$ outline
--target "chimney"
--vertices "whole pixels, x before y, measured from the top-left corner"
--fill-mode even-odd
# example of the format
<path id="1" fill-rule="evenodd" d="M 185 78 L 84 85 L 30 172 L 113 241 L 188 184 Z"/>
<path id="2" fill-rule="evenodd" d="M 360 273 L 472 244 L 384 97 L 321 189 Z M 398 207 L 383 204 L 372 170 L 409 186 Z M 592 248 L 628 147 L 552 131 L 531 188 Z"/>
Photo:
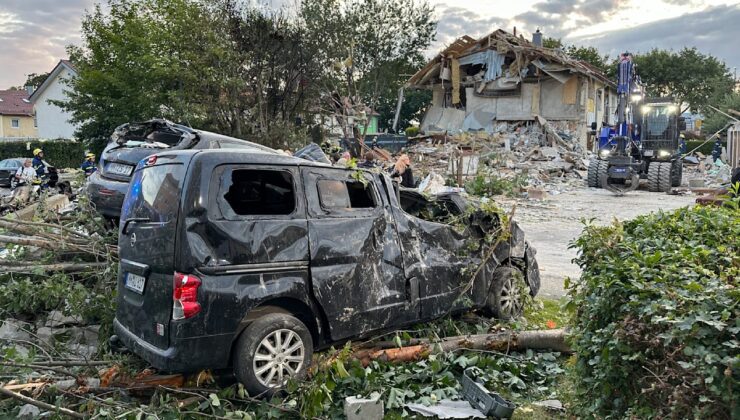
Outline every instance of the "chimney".
<path id="1" fill-rule="evenodd" d="M 513 34 L 515 38 L 517 34 L 517 30 L 515 25 L 513 28 Z"/>
<path id="2" fill-rule="evenodd" d="M 534 34 L 533 35 L 532 41 L 534 45 L 538 47 L 542 47 L 543 45 L 543 41 L 542 34 L 538 28 Z"/>
<path id="3" fill-rule="evenodd" d="M 24 87 L 24 88 L 29 96 L 34 92 L 34 87 L 29 85 L 25 86 Z"/>

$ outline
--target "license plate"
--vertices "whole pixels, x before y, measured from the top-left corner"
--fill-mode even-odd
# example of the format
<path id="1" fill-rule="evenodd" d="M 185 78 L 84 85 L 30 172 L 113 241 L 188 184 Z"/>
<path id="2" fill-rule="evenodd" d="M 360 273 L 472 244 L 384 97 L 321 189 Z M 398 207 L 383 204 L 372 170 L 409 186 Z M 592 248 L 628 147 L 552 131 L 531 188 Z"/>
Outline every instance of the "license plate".
<path id="1" fill-rule="evenodd" d="M 119 175 L 130 176 L 134 166 L 116 163 L 110 163 L 108 166 L 107 171 L 110 173 Z"/>
<path id="2" fill-rule="evenodd" d="M 615 168 L 614 167 L 613 172 L 618 173 L 626 173 L 627 171 L 627 169 L 625 168 Z"/>
<path id="3" fill-rule="evenodd" d="M 138 293 L 142 295 L 144 290 L 146 278 L 142 276 L 131 273 L 127 273 L 125 281 L 125 287 Z"/>

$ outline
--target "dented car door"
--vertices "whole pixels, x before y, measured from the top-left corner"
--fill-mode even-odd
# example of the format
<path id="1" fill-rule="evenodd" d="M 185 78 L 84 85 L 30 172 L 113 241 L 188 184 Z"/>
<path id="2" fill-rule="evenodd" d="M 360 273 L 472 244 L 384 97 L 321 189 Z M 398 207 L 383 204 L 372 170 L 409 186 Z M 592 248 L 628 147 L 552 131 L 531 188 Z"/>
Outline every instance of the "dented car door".
<path id="1" fill-rule="evenodd" d="M 323 308 L 327 317 L 332 339 L 337 340 L 415 319 L 416 313 L 408 310 L 404 275 L 400 257 L 398 239 L 391 215 L 386 213 L 387 198 L 383 197 L 372 175 L 368 172 L 360 171 L 362 178 L 358 180 L 352 177 L 352 172 L 340 169 L 302 168 L 309 219 L 309 245 L 312 288 L 316 299 Z"/>

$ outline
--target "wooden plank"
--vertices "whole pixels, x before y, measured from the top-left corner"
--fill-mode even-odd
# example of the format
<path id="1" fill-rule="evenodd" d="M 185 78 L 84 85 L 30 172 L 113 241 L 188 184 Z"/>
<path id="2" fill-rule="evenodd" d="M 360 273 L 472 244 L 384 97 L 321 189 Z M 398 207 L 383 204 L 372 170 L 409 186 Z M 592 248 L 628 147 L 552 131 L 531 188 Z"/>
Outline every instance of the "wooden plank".
<path id="1" fill-rule="evenodd" d="M 574 75 L 563 85 L 562 104 L 576 104 L 577 94 L 578 77 Z"/>

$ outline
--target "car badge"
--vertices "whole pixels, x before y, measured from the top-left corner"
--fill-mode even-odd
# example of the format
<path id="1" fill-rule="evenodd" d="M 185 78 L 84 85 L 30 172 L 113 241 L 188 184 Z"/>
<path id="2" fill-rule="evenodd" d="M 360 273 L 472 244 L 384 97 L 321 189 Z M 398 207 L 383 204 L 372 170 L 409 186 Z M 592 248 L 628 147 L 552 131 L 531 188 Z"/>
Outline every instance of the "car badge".
<path id="1" fill-rule="evenodd" d="M 130 246 L 133 247 L 134 247 L 137 239 L 136 240 L 136 235 L 134 232 L 131 236 L 130 241 Z"/>

